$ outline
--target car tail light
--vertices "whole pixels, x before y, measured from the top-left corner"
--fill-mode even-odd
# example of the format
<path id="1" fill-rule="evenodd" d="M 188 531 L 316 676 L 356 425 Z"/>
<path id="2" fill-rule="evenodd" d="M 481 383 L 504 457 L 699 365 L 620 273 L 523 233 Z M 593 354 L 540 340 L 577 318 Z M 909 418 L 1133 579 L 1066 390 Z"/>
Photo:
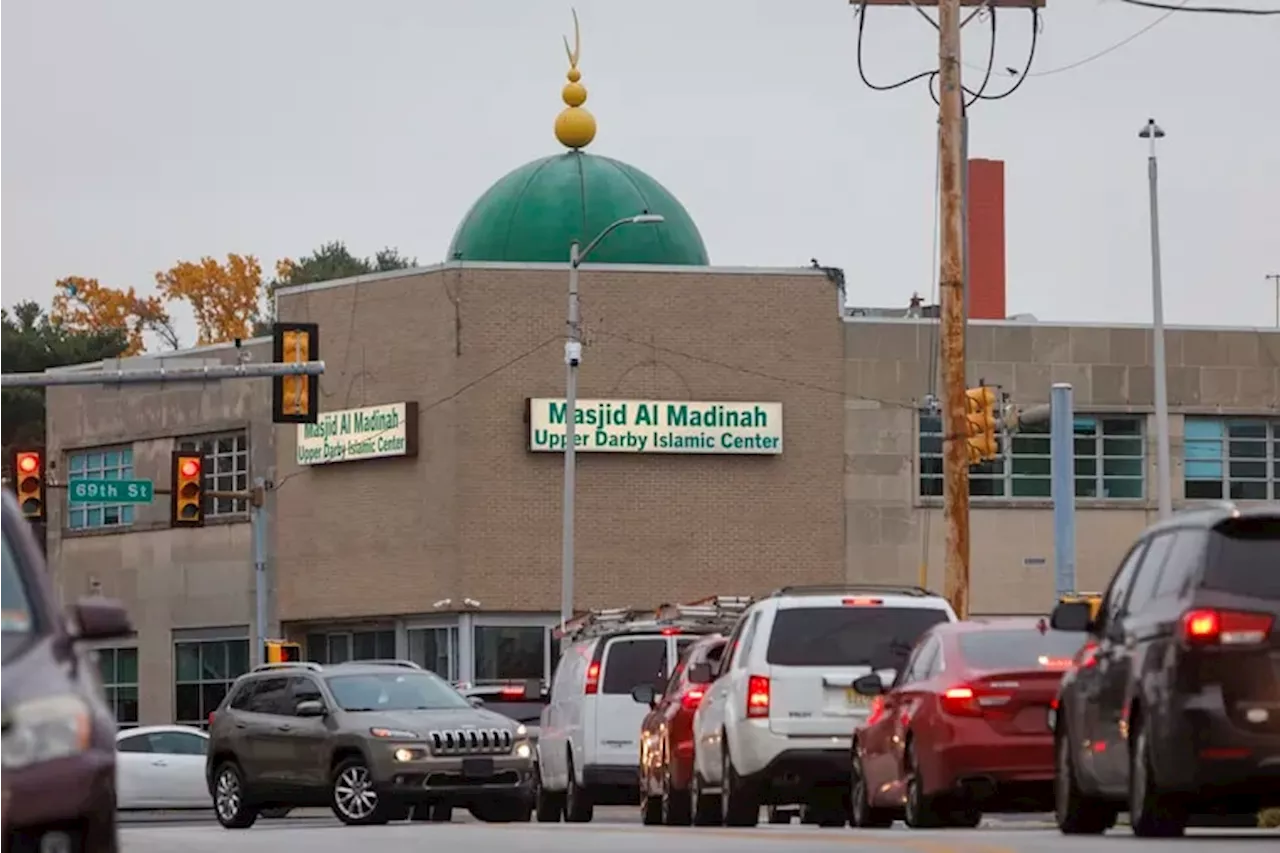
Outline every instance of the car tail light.
<path id="1" fill-rule="evenodd" d="M 682 696 L 681 701 L 684 708 L 691 711 L 696 710 L 700 703 L 704 695 L 704 690 L 698 687 L 694 687 L 687 690 Z"/>
<path id="2" fill-rule="evenodd" d="M 942 711 L 953 716 L 980 717 L 990 710 L 996 709 L 1008 704 L 1012 697 L 1006 692 L 982 690 L 967 686 L 957 686 L 946 690 L 941 697 Z"/>
<path id="3" fill-rule="evenodd" d="M 752 675 L 748 681 L 746 714 L 748 718 L 755 718 L 768 717 L 770 708 L 771 697 L 769 677 Z"/>
<path id="4" fill-rule="evenodd" d="M 1091 668 L 1097 664 L 1097 653 L 1100 646 L 1096 643 L 1089 640 L 1080 650 L 1076 655 L 1074 659 L 1074 664 L 1076 668 Z"/>
<path id="5" fill-rule="evenodd" d="M 879 606 L 883 604 L 883 600 L 878 598 L 860 597 L 849 597 L 842 599 L 842 606 Z"/>
<path id="6" fill-rule="evenodd" d="M 661 634 L 665 636 L 669 636 L 681 634 L 683 630 L 678 627 L 666 627 L 661 630 Z"/>
<path id="7" fill-rule="evenodd" d="M 216 711 L 209 713 L 207 723 L 210 728 L 213 725 L 216 714 Z"/>
<path id="8" fill-rule="evenodd" d="M 876 696 L 871 704 L 865 724 L 869 726 L 874 725 L 882 720 L 885 715 L 885 702 L 883 696 Z"/>
<path id="9" fill-rule="evenodd" d="M 526 689 L 522 686 L 514 686 L 505 686 L 501 688 L 500 692 L 503 697 L 510 698 L 523 698 L 526 694 Z"/>
<path id="10" fill-rule="evenodd" d="M 600 663 L 593 661 L 587 668 L 584 692 L 587 695 L 596 695 L 599 687 Z"/>
<path id="11" fill-rule="evenodd" d="M 1181 623 L 1181 636 L 1186 643 L 1197 646 L 1224 646 L 1255 645 L 1268 640 L 1274 619 L 1270 614 L 1210 609 L 1197 609 L 1184 613 Z"/>

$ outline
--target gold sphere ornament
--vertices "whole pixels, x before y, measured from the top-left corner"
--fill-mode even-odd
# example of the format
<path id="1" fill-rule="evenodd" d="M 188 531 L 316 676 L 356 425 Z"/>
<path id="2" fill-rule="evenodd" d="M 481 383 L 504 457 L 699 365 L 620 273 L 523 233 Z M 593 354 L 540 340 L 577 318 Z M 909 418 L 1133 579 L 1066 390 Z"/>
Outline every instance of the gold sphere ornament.
<path id="1" fill-rule="evenodd" d="M 566 106 L 556 117 L 554 129 L 557 140 L 567 148 L 578 150 L 590 144 L 596 135 L 597 127 L 595 117 L 583 107 L 587 99 L 587 90 L 581 83 L 581 73 L 578 67 L 580 56 L 580 32 L 577 14 L 575 9 L 573 13 L 575 39 L 571 48 L 566 37 L 564 43 L 570 66 L 567 75 L 568 83 L 562 88 L 562 99 Z"/>

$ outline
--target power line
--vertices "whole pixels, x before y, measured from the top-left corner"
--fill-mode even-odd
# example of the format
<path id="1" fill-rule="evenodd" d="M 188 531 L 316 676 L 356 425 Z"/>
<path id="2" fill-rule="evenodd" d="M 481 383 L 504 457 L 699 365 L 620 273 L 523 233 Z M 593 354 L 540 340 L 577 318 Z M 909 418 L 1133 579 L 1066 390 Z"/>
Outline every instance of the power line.
<path id="1" fill-rule="evenodd" d="M 1186 3 L 1176 5 L 1169 3 L 1155 2 L 1155 0 L 1120 0 L 1130 5 L 1151 9 L 1193 13 L 1228 15 L 1274 16 L 1280 14 L 1280 8 L 1262 9 L 1235 7 L 1209 6 L 1191 6 Z"/>

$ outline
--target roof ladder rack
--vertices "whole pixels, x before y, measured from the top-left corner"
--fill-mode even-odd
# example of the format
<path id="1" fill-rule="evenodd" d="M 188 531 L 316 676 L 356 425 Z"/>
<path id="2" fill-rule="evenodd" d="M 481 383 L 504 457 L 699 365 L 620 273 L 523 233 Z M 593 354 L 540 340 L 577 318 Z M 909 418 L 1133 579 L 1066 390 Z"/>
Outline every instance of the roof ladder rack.
<path id="1" fill-rule="evenodd" d="M 613 608 L 590 611 L 577 617 L 554 631 L 556 638 L 573 642 L 612 633 L 632 631 L 667 631 L 674 633 L 685 631 L 726 632 L 731 630 L 753 599 L 747 596 L 711 596 L 688 603 L 664 604 L 653 610 L 630 608 Z"/>
<path id="2" fill-rule="evenodd" d="M 787 595 L 833 595 L 867 593 L 893 594 L 920 597 L 937 597 L 936 593 L 919 586 L 869 583 L 852 583 L 850 584 L 821 584 L 784 586 L 774 591 L 769 597 L 775 597 Z"/>

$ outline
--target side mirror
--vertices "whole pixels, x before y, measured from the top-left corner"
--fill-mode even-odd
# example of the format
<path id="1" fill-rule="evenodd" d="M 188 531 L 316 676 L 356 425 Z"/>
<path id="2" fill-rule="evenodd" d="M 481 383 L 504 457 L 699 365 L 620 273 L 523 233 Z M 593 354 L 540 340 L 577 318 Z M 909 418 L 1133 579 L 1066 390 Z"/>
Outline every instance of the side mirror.
<path id="1" fill-rule="evenodd" d="M 708 684 L 712 682 L 714 677 L 711 664 L 704 662 L 696 664 L 689 668 L 687 675 L 689 682 L 693 684 Z"/>
<path id="2" fill-rule="evenodd" d="M 853 689 L 858 693 L 865 696 L 879 696 L 885 694 L 885 685 L 879 674 L 875 673 L 871 673 L 855 680 L 852 685 Z"/>
<path id="3" fill-rule="evenodd" d="M 304 700 L 298 702 L 295 707 L 295 715 L 301 717 L 321 717 L 325 715 L 326 711 L 324 703 L 318 700 Z"/>
<path id="4" fill-rule="evenodd" d="M 1052 612 L 1050 619 L 1050 627 L 1056 630 L 1068 632 L 1089 632 L 1093 626 L 1091 605 L 1087 602 L 1060 602 Z"/>
<path id="5" fill-rule="evenodd" d="M 485 704 L 483 698 L 476 696 L 472 696 L 467 698 L 471 706 L 475 708 L 479 708 Z"/>
<path id="6" fill-rule="evenodd" d="M 77 630 L 76 639 L 88 641 L 119 639 L 133 635 L 134 629 L 126 610 L 121 602 L 113 599 L 97 598 L 86 598 L 78 601 L 71 607 L 71 615 Z"/>
<path id="7" fill-rule="evenodd" d="M 654 686 L 650 684 L 641 684 L 634 687 L 631 692 L 632 699 L 638 703 L 648 705 L 652 707 L 656 702 L 657 692 Z"/>

